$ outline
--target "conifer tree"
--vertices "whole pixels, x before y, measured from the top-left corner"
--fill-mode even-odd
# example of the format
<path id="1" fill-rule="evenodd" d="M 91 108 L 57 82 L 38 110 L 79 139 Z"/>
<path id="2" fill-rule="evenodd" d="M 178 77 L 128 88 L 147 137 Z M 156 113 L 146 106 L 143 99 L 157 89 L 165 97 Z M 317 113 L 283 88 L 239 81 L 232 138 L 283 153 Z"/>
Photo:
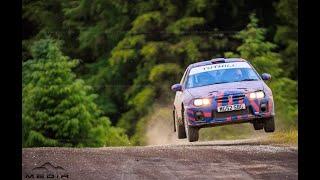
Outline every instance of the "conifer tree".
<path id="1" fill-rule="evenodd" d="M 87 146 L 99 146 L 119 144 L 128 144 L 127 137 L 118 129 L 113 129 L 110 125 L 109 119 L 100 115 L 100 110 L 94 102 L 96 95 L 90 93 L 91 87 L 86 85 L 83 80 L 76 78 L 72 70 L 77 64 L 77 60 L 71 60 L 61 53 L 58 42 L 48 39 L 43 39 L 35 42 L 31 49 L 33 59 L 26 61 L 23 65 L 23 147 L 42 146 L 74 146 L 78 147 Z M 115 137 L 115 142 L 112 138 Z"/>

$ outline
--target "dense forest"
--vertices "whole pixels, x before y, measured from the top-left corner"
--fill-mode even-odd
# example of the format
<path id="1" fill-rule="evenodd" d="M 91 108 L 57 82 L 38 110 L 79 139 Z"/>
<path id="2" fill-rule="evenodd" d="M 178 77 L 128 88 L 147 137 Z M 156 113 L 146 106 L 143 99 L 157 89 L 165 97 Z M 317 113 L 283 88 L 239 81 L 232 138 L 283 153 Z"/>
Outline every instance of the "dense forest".
<path id="1" fill-rule="evenodd" d="M 23 38 L 22 45 L 22 56 L 23 72 L 22 76 L 23 98 L 22 118 L 23 126 L 23 147 L 42 146 L 73 146 L 77 147 L 92 146 L 144 145 L 145 127 L 149 115 L 153 113 L 155 105 L 171 105 L 175 94 L 170 91 L 170 86 L 179 81 L 185 68 L 191 63 L 219 57 L 241 57 L 251 62 L 259 73 L 269 72 L 272 76 L 272 80 L 269 84 L 274 93 L 277 116 L 276 120 L 280 128 L 297 127 L 297 105 L 298 27 L 298 0 L 271 0 L 267 1 L 245 0 L 188 0 L 184 1 L 170 0 L 114 0 L 23 0 L 22 7 Z"/>

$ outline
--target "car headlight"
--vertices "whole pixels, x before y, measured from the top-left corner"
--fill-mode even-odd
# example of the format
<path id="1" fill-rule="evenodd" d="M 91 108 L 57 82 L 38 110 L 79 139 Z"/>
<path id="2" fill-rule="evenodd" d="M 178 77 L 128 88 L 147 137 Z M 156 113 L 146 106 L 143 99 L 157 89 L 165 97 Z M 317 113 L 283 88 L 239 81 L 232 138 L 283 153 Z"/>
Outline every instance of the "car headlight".
<path id="1" fill-rule="evenodd" d="M 194 105 L 197 106 L 205 106 L 210 104 L 210 99 L 204 98 L 200 98 L 202 99 L 195 99 L 193 102 Z"/>
<path id="2" fill-rule="evenodd" d="M 263 91 L 262 91 L 256 91 L 258 92 L 253 92 L 249 94 L 249 98 L 252 99 L 257 99 L 255 98 L 260 99 L 265 97 L 265 95 Z"/>

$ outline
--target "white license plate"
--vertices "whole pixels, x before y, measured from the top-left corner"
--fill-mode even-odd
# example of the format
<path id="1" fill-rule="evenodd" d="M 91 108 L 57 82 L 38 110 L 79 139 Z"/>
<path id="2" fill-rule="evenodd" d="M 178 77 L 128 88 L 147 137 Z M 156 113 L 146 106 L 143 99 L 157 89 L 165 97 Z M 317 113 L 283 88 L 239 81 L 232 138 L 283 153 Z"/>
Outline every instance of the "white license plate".
<path id="1" fill-rule="evenodd" d="M 217 111 L 220 112 L 233 111 L 237 110 L 246 109 L 245 104 L 233 104 L 235 105 L 231 105 L 221 106 L 217 107 Z"/>

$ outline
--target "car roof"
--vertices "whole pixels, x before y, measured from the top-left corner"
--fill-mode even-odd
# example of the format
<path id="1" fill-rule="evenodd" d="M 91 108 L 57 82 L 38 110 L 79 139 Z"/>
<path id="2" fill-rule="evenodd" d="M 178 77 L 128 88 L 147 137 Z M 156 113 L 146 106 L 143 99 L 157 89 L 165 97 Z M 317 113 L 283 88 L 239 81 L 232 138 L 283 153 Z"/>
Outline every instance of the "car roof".
<path id="1" fill-rule="evenodd" d="M 244 59 L 240 58 L 214 58 L 214 59 L 203 61 L 195 63 L 189 65 L 188 68 L 192 68 L 201 66 L 214 64 L 221 63 L 239 62 L 248 62 Z"/>

